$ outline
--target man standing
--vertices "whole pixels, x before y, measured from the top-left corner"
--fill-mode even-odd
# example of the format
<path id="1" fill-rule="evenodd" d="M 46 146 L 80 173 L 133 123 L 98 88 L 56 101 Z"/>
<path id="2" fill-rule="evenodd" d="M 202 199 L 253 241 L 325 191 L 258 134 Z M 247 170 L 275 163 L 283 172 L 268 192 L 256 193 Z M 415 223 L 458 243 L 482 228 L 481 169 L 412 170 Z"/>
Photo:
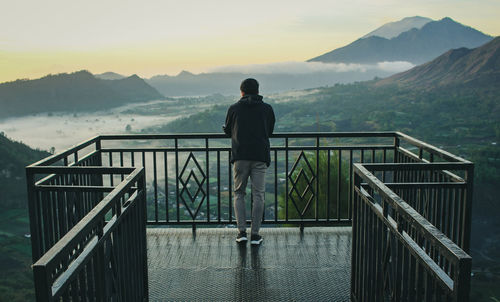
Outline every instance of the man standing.
<path id="1" fill-rule="evenodd" d="M 240 87 L 241 99 L 229 107 L 225 121 L 224 132 L 232 138 L 231 163 L 233 163 L 234 185 L 234 205 L 238 229 L 237 242 L 247 242 L 245 200 L 247 182 L 249 176 L 252 184 L 253 206 L 251 224 L 251 244 L 259 245 L 263 240 L 259 233 L 264 210 L 265 190 L 265 172 L 270 163 L 270 148 L 269 137 L 274 131 L 275 117 L 272 107 L 262 101 L 263 97 L 259 93 L 259 83 L 254 79 L 250 78 L 243 81 Z"/>

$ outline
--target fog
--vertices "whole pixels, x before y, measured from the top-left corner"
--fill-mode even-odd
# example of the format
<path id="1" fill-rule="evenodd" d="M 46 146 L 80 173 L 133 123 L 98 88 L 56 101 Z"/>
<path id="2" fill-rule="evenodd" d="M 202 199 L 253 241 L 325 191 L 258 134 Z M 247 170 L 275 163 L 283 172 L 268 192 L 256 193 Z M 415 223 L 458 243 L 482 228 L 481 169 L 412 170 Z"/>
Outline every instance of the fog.
<path id="1" fill-rule="evenodd" d="M 80 113 L 47 113 L 21 117 L 0 120 L 0 132 L 4 132 L 6 136 L 14 140 L 21 141 L 33 148 L 37 148 L 43 150 L 49 150 L 53 147 L 58 152 L 98 134 L 115 134 L 126 133 L 126 126 L 130 126 L 131 131 L 136 132 L 148 127 L 165 124 L 184 115 L 178 112 L 164 113 L 153 115 L 146 115 L 123 113 L 127 111 L 132 111 L 135 107 L 144 106 L 145 102 L 118 107 L 110 110 L 94 112 Z M 151 105 L 168 101 L 156 101 L 147 103 Z"/>
<path id="2" fill-rule="evenodd" d="M 388 62 L 380 62 L 376 64 L 334 63 L 312 62 L 300 62 L 291 61 L 287 62 L 282 62 L 263 64 L 235 65 L 229 65 L 214 67 L 207 70 L 207 72 L 221 72 L 230 73 L 234 72 L 250 74 L 304 74 L 320 72 L 336 72 L 340 73 L 345 72 L 359 72 L 376 71 L 391 72 L 395 73 L 405 71 L 415 66 L 415 65 L 409 62 L 402 61 Z"/>

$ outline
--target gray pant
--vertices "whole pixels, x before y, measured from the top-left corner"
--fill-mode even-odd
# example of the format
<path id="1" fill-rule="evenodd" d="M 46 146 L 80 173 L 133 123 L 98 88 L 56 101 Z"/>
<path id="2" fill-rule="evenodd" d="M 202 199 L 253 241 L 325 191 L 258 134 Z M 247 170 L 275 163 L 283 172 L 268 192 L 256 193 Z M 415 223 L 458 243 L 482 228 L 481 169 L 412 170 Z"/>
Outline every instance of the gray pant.
<path id="1" fill-rule="evenodd" d="M 233 167 L 234 177 L 234 206 L 238 230 L 241 231 L 246 231 L 246 214 L 245 199 L 248 177 L 250 177 L 252 185 L 251 188 L 253 199 L 251 234 L 258 234 L 261 224 L 264 210 L 265 192 L 265 175 L 267 167 L 266 163 L 258 161 L 242 160 L 234 161 Z"/>

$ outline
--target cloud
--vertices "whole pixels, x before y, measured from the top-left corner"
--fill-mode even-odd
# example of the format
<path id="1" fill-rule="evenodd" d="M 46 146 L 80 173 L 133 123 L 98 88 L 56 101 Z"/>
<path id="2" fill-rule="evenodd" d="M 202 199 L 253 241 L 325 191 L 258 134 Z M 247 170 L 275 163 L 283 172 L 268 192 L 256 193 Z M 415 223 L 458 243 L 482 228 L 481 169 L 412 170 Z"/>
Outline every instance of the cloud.
<path id="1" fill-rule="evenodd" d="M 384 61 L 386 62 L 380 62 L 376 64 L 376 68 L 384 71 L 393 72 L 400 72 L 408 70 L 414 67 L 415 67 L 415 65 L 409 62 L 403 61 L 396 61 L 390 62 Z"/>
<path id="2" fill-rule="evenodd" d="M 407 62 L 380 62 L 376 64 L 337 63 L 308 62 L 287 61 L 289 62 L 280 62 L 264 64 L 234 65 L 229 65 L 219 66 L 207 69 L 206 72 L 217 72 L 226 73 L 235 72 L 249 74 L 304 74 L 322 72 L 332 72 L 336 73 L 349 72 L 366 72 L 369 70 L 378 70 L 388 72 L 399 72 L 407 70 L 415 66 L 411 63 Z"/>

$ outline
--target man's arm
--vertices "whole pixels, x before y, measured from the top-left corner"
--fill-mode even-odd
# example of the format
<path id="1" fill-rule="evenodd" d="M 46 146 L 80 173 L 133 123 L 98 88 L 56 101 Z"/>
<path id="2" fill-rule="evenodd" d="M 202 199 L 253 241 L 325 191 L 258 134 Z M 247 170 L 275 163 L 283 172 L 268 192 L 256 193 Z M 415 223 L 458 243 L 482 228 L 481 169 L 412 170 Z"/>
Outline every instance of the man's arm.
<path id="1" fill-rule="evenodd" d="M 231 107 L 230 107 L 227 112 L 226 116 L 225 125 L 223 125 L 223 130 L 227 136 L 231 136 L 232 132 L 232 112 Z"/>
<path id="2" fill-rule="evenodd" d="M 272 135 L 274 130 L 275 122 L 275 115 L 272 107 L 270 105 L 271 116 L 270 121 L 270 125 L 269 129 L 270 129 L 269 135 Z"/>

